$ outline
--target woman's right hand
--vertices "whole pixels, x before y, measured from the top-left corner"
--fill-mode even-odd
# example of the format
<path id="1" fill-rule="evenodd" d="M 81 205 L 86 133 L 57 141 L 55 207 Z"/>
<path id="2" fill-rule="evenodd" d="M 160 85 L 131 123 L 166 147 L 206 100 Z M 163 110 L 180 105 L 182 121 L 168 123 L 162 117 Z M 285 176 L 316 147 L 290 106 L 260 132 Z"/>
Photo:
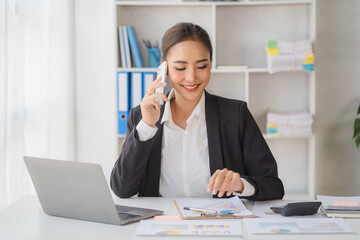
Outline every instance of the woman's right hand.
<path id="1" fill-rule="evenodd" d="M 143 122 L 144 122 L 151 127 L 155 127 L 156 122 L 159 120 L 160 114 L 160 105 L 156 100 L 157 98 L 162 99 L 167 102 L 169 101 L 166 95 L 164 94 L 159 93 L 155 93 L 155 90 L 160 87 L 165 87 L 167 83 L 161 82 L 160 83 L 161 77 L 160 75 L 150 86 L 148 90 L 147 90 L 143 99 L 140 105 L 141 109 L 142 117 Z"/>

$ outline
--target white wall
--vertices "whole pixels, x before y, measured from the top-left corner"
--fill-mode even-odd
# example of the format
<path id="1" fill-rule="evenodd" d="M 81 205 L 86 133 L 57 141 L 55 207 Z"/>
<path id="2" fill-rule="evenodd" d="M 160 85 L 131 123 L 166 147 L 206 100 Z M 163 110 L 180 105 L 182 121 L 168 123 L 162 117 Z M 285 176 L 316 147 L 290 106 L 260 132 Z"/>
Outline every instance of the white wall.
<path id="1" fill-rule="evenodd" d="M 75 34 L 76 38 L 75 42 L 76 54 L 76 107 L 77 115 L 76 119 L 77 129 L 77 161 L 87 162 L 101 163 L 108 181 L 113 166 L 117 158 L 118 150 L 117 142 L 116 107 L 116 77 L 115 73 L 116 67 L 116 33 L 114 0 L 76 0 L 75 5 Z"/>
<path id="2" fill-rule="evenodd" d="M 360 195 L 360 150 L 356 149 L 355 144 L 352 138 L 354 121 L 360 100 L 360 0 L 317 0 L 317 30 L 315 47 L 316 89 L 316 120 L 315 124 L 316 140 L 317 194 L 351 195 Z"/>

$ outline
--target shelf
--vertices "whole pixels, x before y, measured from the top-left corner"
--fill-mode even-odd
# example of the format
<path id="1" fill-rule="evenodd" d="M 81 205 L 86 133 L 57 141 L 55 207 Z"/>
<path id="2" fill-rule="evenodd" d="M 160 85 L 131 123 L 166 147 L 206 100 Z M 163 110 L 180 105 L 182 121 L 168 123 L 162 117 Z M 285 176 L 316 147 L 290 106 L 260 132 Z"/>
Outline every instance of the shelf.
<path id="1" fill-rule="evenodd" d="M 277 137 L 275 136 L 271 136 L 271 134 L 269 134 L 263 133 L 263 137 L 266 139 L 303 139 L 303 138 L 307 139 L 307 138 L 309 139 L 314 136 L 314 134 L 307 136 L 281 136 Z"/>
<path id="2" fill-rule="evenodd" d="M 265 68 L 241 68 L 235 69 L 237 68 L 231 69 L 222 69 L 212 68 L 211 71 L 213 73 L 247 73 L 245 72 L 252 73 L 269 73 L 268 68 L 264 67 Z M 158 70 L 155 68 L 117 68 L 117 71 L 126 71 L 133 72 L 137 71 L 144 72 L 155 72 Z M 306 72 L 303 70 L 295 70 L 293 71 L 286 71 L 289 72 Z M 277 73 L 272 73 L 275 74 Z"/>
<path id="3" fill-rule="evenodd" d="M 312 0 L 289 1 L 231 1 L 227 2 L 205 1 L 170 1 L 172 0 L 166 1 L 139 1 L 133 0 L 135 1 L 116 1 L 115 4 L 119 6 L 195 6 L 232 6 L 239 6 L 274 5 L 292 5 L 307 4 L 311 4 Z"/>
<path id="4" fill-rule="evenodd" d="M 286 191 L 284 199 L 293 200 L 311 200 L 315 194 L 315 134 L 308 136 L 284 136 L 274 137 L 266 134 L 266 109 L 282 112 L 293 112 L 307 109 L 315 115 L 315 72 L 308 74 L 303 70 L 269 73 L 265 48 L 266 40 L 270 39 L 288 41 L 297 41 L 305 39 L 315 39 L 315 0 L 259 1 L 244 0 L 240 1 L 226 1 L 168 0 L 145 0 L 123 1 L 119 0 L 113 3 L 117 13 L 116 25 L 132 25 L 136 30 L 138 39 L 148 39 L 153 42 L 160 42 L 165 31 L 176 23 L 186 21 L 193 22 L 203 27 L 209 34 L 213 48 L 213 58 L 211 72 L 211 80 L 206 89 L 210 93 L 231 99 L 246 101 L 249 108 L 277 162 L 280 177 L 283 181 Z M 157 68 L 125 68 L 117 67 L 116 71 L 143 72 L 156 72 Z M 141 44 L 141 50 L 145 66 L 148 50 L 145 46 Z M 118 135 L 118 140 L 120 148 L 126 135 Z M 143 19 L 152 19 L 151 24 L 147 24 Z"/>
<path id="5" fill-rule="evenodd" d="M 121 71 L 134 72 L 156 72 L 157 70 L 157 68 L 117 68 L 117 71 Z"/>

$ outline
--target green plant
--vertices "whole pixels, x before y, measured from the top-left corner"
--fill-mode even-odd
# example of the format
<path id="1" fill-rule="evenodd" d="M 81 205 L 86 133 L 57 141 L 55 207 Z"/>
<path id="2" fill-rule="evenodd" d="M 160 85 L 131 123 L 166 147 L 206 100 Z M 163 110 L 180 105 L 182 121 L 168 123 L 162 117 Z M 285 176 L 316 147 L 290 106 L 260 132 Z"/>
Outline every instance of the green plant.
<path id="1" fill-rule="evenodd" d="M 356 146 L 358 150 L 360 147 L 360 103 L 357 111 L 357 115 L 354 122 L 354 132 L 353 137 L 355 140 Z"/>

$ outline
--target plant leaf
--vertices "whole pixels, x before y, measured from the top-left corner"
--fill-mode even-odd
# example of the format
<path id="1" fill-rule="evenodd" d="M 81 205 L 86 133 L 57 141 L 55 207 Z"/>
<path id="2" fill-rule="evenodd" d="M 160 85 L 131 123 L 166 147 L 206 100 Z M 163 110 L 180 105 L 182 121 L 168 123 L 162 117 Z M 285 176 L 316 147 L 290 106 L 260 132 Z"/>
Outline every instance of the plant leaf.
<path id="1" fill-rule="evenodd" d="M 355 141 L 357 149 L 359 149 L 360 147 L 360 136 L 359 136 L 355 138 Z"/>
<path id="2" fill-rule="evenodd" d="M 358 126 L 358 127 L 354 129 L 353 138 L 354 138 L 358 136 L 360 137 L 360 126 Z"/>
<path id="3" fill-rule="evenodd" d="M 360 118 L 356 118 L 354 122 L 354 130 L 358 128 L 359 126 L 360 128 Z"/>

